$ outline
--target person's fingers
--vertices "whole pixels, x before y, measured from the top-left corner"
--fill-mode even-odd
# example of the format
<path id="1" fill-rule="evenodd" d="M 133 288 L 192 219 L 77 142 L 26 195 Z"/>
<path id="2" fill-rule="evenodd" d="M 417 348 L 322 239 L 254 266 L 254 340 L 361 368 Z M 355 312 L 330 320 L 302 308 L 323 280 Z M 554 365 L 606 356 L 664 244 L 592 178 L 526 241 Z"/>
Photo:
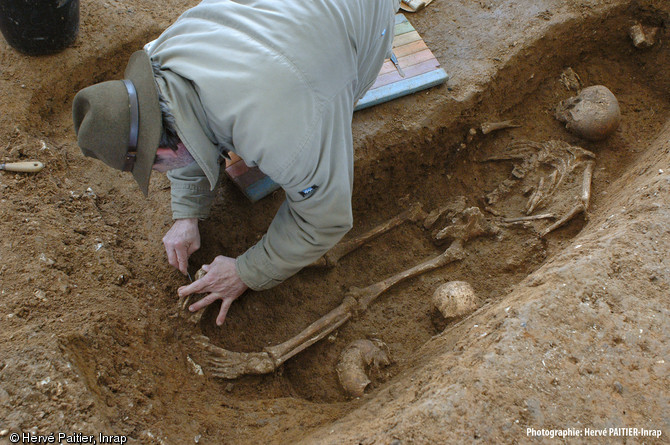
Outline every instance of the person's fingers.
<path id="1" fill-rule="evenodd" d="M 187 253 L 189 256 L 191 255 L 200 248 L 200 244 L 198 240 L 196 239 L 189 243 L 187 251 Z"/>
<path id="2" fill-rule="evenodd" d="M 184 275 L 188 275 L 188 261 L 189 255 L 186 248 L 183 246 L 178 246 L 176 249 L 176 253 L 178 266 L 177 267 Z"/>
<path id="3" fill-rule="evenodd" d="M 216 322 L 217 326 L 221 326 L 224 322 L 228 311 L 231 305 L 234 300 L 233 298 L 223 298 L 222 301 L 221 307 L 218 315 L 216 319 Z"/>
<path id="4" fill-rule="evenodd" d="M 221 298 L 220 294 L 211 293 L 195 303 L 189 306 L 189 311 L 194 312 L 195 312 L 207 306 L 213 302 L 217 299 Z"/>
<path id="5" fill-rule="evenodd" d="M 178 294 L 180 297 L 184 297 L 194 293 L 202 293 L 207 286 L 203 278 L 188 285 L 184 286 L 178 288 Z"/>
<path id="6" fill-rule="evenodd" d="M 174 249 L 171 245 L 165 244 L 166 253 L 168 258 L 168 263 L 172 266 L 176 268 L 179 268 L 176 254 Z"/>

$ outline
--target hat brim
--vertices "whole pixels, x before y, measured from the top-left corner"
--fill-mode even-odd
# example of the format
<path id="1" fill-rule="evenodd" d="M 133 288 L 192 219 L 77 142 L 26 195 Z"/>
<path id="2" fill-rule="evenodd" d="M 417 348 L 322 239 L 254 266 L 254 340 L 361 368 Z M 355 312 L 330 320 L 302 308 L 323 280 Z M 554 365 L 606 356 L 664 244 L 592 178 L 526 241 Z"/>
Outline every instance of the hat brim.
<path id="1" fill-rule="evenodd" d="M 150 58 L 144 50 L 139 50 L 132 54 L 129 60 L 124 76 L 133 82 L 137 91 L 139 107 L 139 132 L 136 161 L 132 170 L 132 174 L 144 194 L 148 195 L 149 182 L 162 131 L 162 122 L 157 89 L 154 78 Z"/>

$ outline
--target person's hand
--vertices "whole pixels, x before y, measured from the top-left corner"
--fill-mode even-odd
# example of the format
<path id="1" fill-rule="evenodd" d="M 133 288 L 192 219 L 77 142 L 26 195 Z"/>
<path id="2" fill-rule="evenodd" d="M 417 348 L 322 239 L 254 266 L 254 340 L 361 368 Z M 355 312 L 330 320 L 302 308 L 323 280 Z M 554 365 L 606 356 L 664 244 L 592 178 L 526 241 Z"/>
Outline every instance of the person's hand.
<path id="1" fill-rule="evenodd" d="M 202 266 L 202 269 L 207 272 L 205 276 L 189 285 L 180 287 L 178 290 L 179 297 L 184 297 L 194 293 L 210 293 L 197 302 L 189 306 L 190 312 L 195 312 L 207 306 L 218 299 L 222 300 L 221 308 L 215 322 L 218 326 L 222 325 L 226 317 L 228 311 L 233 301 L 239 297 L 248 287 L 239 277 L 235 264 L 235 259 L 218 255 L 211 264 Z"/>
<path id="2" fill-rule="evenodd" d="M 181 271 L 184 275 L 188 275 L 188 260 L 191 255 L 200 248 L 200 235 L 198 227 L 198 218 L 188 218 L 186 219 L 177 219 L 171 228 L 162 239 L 167 255 L 169 264 Z"/>

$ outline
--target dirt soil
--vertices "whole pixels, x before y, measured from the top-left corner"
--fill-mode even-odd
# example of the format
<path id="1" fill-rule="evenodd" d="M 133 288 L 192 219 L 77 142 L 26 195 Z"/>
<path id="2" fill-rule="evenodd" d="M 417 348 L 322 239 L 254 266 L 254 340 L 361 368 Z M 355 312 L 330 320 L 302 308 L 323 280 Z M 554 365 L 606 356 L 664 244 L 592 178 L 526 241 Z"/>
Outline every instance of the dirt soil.
<path id="1" fill-rule="evenodd" d="M 176 289 L 187 280 L 168 266 L 160 239 L 171 224 L 168 179 L 155 173 L 146 199 L 130 177 L 83 157 L 76 145 L 70 114 L 72 96 L 83 86 L 120 76 L 129 55 L 157 35 L 195 1 L 82 0 L 80 34 L 74 46 L 54 56 L 27 57 L 0 41 L 0 130 L 3 161 L 39 160 L 47 166 L 39 174 L 0 173 L 0 444 L 8 443 L 12 433 L 120 434 L 132 443 L 153 444 L 341 443 L 352 444 L 569 442 L 574 443 L 667 443 L 670 435 L 670 209 L 670 4 L 664 0 L 489 0 L 437 0 L 420 13 L 406 14 L 451 77 L 445 85 L 355 113 L 355 226 L 349 236 L 360 235 L 419 201 L 428 212 L 455 200 L 479 209 L 501 231 L 466 243 L 465 259 L 394 287 L 332 335 L 289 360 L 274 373 L 228 381 L 210 376 L 205 356 L 191 338 L 204 334 L 216 345 L 235 351 L 254 351 L 283 342 L 338 305 L 350 286 L 364 287 L 441 253 L 448 244 L 436 245 L 424 225 L 407 223 L 343 258 L 334 269 L 306 269 L 273 290 L 247 293 L 233 304 L 223 328 L 213 325 L 217 308 L 209 308 L 199 325 L 190 323 L 178 314 Z M 540 233 L 549 220 L 505 225 L 504 218 L 523 216 L 529 189 L 542 169 L 522 179 L 511 176 L 521 160 L 486 161 L 519 141 L 542 143 L 557 139 L 595 154 L 589 210 L 544 237 Z M 283 198 L 282 191 L 252 205 L 223 177 L 210 219 L 202 223 L 203 246 L 191 260 L 191 274 L 219 254 L 238 256 L 262 236 Z M 602 142 L 588 142 L 567 131 L 552 113 L 558 102 L 576 94 L 560 78 L 568 67 L 578 74 L 582 87 L 603 84 L 617 96 L 623 116 L 618 131 Z M 374 374 L 363 398 L 351 398 L 340 387 L 335 370 L 340 353 L 352 340 L 379 339 L 387 344 L 393 363 Z M 465 318 L 444 320 L 431 305 L 433 289 L 450 280 L 468 281 L 475 289 L 479 309 Z M 581 192 L 581 166 L 539 212 L 565 212 Z M 659 29 L 654 46 L 634 48 L 627 29 L 636 22 Z M 484 135 L 478 128 L 482 122 L 516 119 L 524 125 Z M 513 185 L 502 206 L 488 204 L 485 197 L 505 181 Z M 530 431 L 571 430 L 571 438 L 534 437 Z M 605 437 L 584 437 L 588 431 L 600 431 Z"/>

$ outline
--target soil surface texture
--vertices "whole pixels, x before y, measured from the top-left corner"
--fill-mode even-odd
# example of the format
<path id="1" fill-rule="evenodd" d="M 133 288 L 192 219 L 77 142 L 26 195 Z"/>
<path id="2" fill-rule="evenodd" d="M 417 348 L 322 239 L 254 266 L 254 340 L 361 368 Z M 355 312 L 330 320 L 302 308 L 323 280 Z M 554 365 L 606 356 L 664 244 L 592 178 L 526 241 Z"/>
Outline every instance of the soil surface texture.
<path id="1" fill-rule="evenodd" d="M 87 435 L 117 434 L 137 444 L 404 444 L 463 443 L 668 443 L 670 430 L 670 4 L 665 0 L 435 0 L 423 11 L 405 14 L 451 77 L 446 84 L 355 113 L 353 120 L 355 156 L 354 227 L 344 240 L 362 235 L 419 202 L 425 212 L 448 209 L 432 226 L 423 220 L 406 222 L 341 258 L 334 268 L 307 268 L 273 290 L 246 293 L 233 304 L 222 328 L 213 323 L 219 306 L 209 307 L 197 324 L 189 321 L 178 307 L 177 288 L 189 281 L 168 265 L 161 239 L 171 225 L 169 180 L 155 172 L 146 199 L 131 178 L 81 154 L 75 140 L 70 110 L 74 93 L 89 84 L 121 77 L 130 54 L 158 35 L 196 1 L 82 0 L 81 25 L 76 44 L 52 56 L 29 57 L 0 41 L 0 162 L 38 160 L 46 167 L 36 175 L 0 171 L 0 444 L 10 443 L 13 432 L 33 437 L 58 433 Z M 193 339 L 205 335 L 213 345 L 235 352 L 256 352 L 284 342 L 339 305 L 352 286 L 363 288 L 443 253 L 455 238 L 433 239 L 440 229 L 458 224 L 465 210 L 481 214 L 491 231 L 463 242 L 464 258 L 394 286 L 328 336 L 293 357 L 272 373 L 225 380 L 212 376 L 207 353 Z M 191 275 L 217 255 L 238 256 L 262 236 L 284 198 L 281 190 L 253 205 L 223 176 L 210 218 L 200 224 L 203 246 L 190 260 Z M 617 98 L 622 115 L 618 130 L 604 141 L 591 142 L 571 133 L 555 116 L 556 105 L 591 85 L 605 85 Z M 391 364 L 369 372 L 370 383 L 361 397 L 349 396 L 338 382 L 337 362 L 348 344 L 361 339 L 383 342 Z M 442 283 L 466 280 L 475 291 L 475 312 L 445 319 L 432 305 L 433 292 Z M 652 45 L 635 46 L 628 30 L 637 23 L 656 32 Z M 483 134 L 481 124 L 508 120 L 520 125 Z M 575 216 L 547 233 L 552 224 L 576 208 Z"/>

